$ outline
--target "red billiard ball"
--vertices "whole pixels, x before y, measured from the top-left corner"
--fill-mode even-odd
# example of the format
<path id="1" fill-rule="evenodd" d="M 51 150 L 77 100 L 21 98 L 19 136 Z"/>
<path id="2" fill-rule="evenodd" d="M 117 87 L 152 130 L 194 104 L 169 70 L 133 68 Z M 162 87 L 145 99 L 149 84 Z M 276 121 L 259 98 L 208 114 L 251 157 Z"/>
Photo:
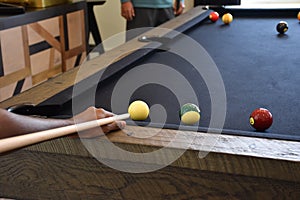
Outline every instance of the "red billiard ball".
<path id="1" fill-rule="evenodd" d="M 209 18 L 212 22 L 216 22 L 219 18 L 219 14 L 216 12 L 211 12 L 209 16 Z"/>
<path id="2" fill-rule="evenodd" d="M 251 114 L 249 119 L 251 126 L 255 128 L 258 131 L 264 131 L 269 128 L 272 124 L 273 123 L 273 119 L 272 115 L 270 111 L 264 108 L 257 108 L 259 109 L 255 109 Z"/>

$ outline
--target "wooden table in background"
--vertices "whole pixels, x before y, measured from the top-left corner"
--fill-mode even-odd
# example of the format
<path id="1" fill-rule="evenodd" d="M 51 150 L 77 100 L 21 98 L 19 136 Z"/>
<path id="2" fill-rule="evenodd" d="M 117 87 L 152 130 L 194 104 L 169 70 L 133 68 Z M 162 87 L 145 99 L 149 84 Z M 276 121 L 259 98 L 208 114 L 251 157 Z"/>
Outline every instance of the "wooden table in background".
<path id="1" fill-rule="evenodd" d="M 81 1 L 76 3 L 70 3 L 53 6 L 45 8 L 27 8 L 24 14 L 5 16 L 0 16 L 0 40 L 1 44 L 0 59 L 0 102 L 8 98 L 32 87 L 50 78 L 77 66 L 83 61 L 86 56 L 87 44 L 87 26 L 87 6 L 85 1 Z"/>

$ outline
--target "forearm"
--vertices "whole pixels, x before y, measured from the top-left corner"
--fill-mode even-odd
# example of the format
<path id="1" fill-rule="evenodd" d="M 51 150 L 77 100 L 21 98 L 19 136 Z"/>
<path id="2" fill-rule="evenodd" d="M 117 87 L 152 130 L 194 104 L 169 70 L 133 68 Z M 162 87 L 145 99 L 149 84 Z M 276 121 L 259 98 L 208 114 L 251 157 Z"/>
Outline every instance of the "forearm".
<path id="1" fill-rule="evenodd" d="M 1 121 L 0 126 L 0 138 L 2 138 L 14 136 L 29 133 L 45 130 L 54 128 L 59 127 L 70 125 L 74 122 L 70 119 L 63 120 L 59 119 L 48 119 L 38 118 L 26 116 L 19 115 L 5 111 L 5 110 L 0 109 L 0 117 Z"/>
<path id="2" fill-rule="evenodd" d="M 38 118 L 20 115 L 15 114 L 7 111 L 3 109 L 0 109 L 0 138 L 10 137 L 13 136 L 35 132 L 45 130 L 71 125 L 76 122 L 76 124 L 95 120 L 113 116 L 113 113 L 112 113 L 100 108 L 90 107 L 85 110 L 72 118 L 68 119 L 49 119 Z M 116 121 L 109 124 L 101 126 L 101 129 L 96 128 L 92 131 L 89 130 L 87 135 L 86 133 L 84 137 L 97 137 L 105 133 L 119 129 L 125 127 L 126 123 L 125 121 Z"/>

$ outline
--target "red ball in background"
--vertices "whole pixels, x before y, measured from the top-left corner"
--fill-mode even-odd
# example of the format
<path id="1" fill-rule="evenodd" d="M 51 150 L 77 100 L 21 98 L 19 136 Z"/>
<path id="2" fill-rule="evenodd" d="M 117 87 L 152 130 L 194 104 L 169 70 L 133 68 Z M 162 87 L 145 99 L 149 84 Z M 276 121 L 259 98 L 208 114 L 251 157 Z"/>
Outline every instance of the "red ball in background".
<path id="1" fill-rule="evenodd" d="M 209 18 L 212 22 L 216 22 L 219 18 L 219 14 L 216 12 L 211 12 L 209 16 Z"/>
<path id="2" fill-rule="evenodd" d="M 264 108 L 257 108 L 259 109 L 255 109 L 251 114 L 249 119 L 251 126 L 255 128 L 258 131 L 264 131 L 269 128 L 272 124 L 273 123 L 273 119 L 272 115 L 270 111 Z"/>

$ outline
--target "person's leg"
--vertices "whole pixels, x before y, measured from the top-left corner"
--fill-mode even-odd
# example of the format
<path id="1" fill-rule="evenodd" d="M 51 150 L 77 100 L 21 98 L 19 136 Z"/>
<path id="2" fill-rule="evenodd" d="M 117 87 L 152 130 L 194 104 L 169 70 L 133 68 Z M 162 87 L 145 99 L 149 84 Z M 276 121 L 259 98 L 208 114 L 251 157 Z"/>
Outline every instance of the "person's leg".
<path id="1" fill-rule="evenodd" d="M 135 8 L 135 16 L 132 21 L 127 21 L 126 30 L 128 31 L 126 34 L 126 40 L 129 40 L 141 34 L 147 30 L 146 27 L 153 27 L 155 26 L 154 9 L 150 8 Z"/>
<path id="2" fill-rule="evenodd" d="M 175 17 L 174 13 L 173 8 L 165 8 L 161 9 L 155 9 L 157 10 L 156 14 L 156 18 L 155 25 L 153 26 L 158 26 L 170 20 L 171 19 L 175 18 Z"/>
<path id="3" fill-rule="evenodd" d="M 150 29 L 149 27 L 155 27 L 175 17 L 174 13 L 173 8 L 154 9 L 150 8 L 135 8 L 135 16 L 133 20 L 131 21 L 127 21 L 127 24 L 126 31 L 135 29 L 137 30 L 127 32 L 126 35 L 126 39 L 127 41 L 141 34 L 147 30 Z M 138 28 L 143 28 L 139 30 Z"/>

